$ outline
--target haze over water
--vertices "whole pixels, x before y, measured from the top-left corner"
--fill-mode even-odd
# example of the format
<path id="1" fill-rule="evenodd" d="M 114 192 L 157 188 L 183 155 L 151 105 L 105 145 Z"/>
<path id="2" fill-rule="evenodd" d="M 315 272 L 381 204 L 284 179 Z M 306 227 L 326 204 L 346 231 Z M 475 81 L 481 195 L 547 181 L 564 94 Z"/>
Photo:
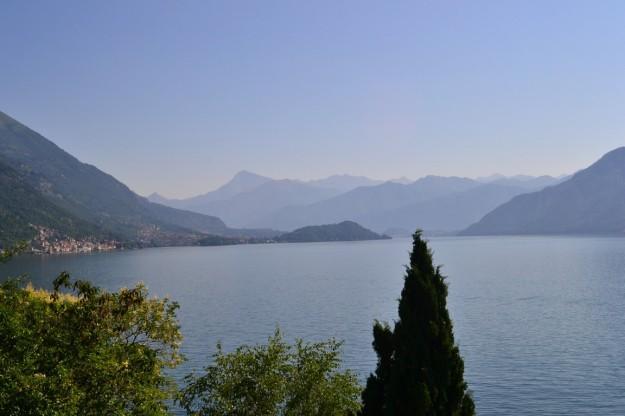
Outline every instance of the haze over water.
<path id="1" fill-rule="evenodd" d="M 448 237 L 430 239 L 436 264 L 442 264 L 450 286 L 448 300 L 458 342 L 465 361 L 466 375 L 480 415 L 524 414 L 529 415 L 625 415 L 625 284 L 625 239 L 590 237 Z M 279 324 L 286 336 L 318 340 L 333 336 L 344 340 L 344 364 L 358 373 L 362 380 L 374 369 L 375 356 L 371 347 L 373 319 L 392 320 L 397 317 L 397 302 L 403 282 L 403 265 L 407 263 L 411 242 L 407 239 L 368 242 L 254 245 L 215 247 L 160 248 L 89 255 L 22 257 L 0 268 L 0 276 L 28 272 L 36 285 L 47 286 L 57 272 L 69 270 L 75 278 L 87 278 L 110 290 L 144 281 L 153 295 L 169 295 L 181 304 L 180 316 L 184 338 L 183 349 L 189 361 L 176 370 L 179 376 L 207 364 L 218 340 L 227 351 L 243 343 L 263 342 Z"/>

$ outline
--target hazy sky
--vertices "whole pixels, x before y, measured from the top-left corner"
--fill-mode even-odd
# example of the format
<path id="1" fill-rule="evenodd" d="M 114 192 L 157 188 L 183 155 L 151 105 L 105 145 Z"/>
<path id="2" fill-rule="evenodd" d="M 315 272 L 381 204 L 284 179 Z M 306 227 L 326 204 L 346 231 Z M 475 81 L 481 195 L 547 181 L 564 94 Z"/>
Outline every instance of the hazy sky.
<path id="1" fill-rule="evenodd" d="M 228 1 L 43 1 L 3 0 L 0 10 L 0 109 L 45 135 L 72 154 L 107 171 L 143 195 L 156 190 L 168 196 L 185 196 L 209 191 L 242 168 L 275 177 L 312 178 L 338 173 L 360 174 L 383 179 L 401 176 L 414 178 L 427 174 L 474 176 L 494 173 L 561 174 L 586 166 L 607 151 L 625 143 L 625 1 L 422 1 L 401 2 L 329 1 L 250 2 Z"/>

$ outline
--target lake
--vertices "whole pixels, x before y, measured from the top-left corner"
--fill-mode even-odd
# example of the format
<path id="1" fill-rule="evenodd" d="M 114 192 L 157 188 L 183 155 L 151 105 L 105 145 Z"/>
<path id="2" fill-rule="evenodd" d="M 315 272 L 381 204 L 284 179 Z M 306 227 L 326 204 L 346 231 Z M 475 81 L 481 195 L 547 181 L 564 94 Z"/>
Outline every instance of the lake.
<path id="1" fill-rule="evenodd" d="M 465 361 L 465 373 L 480 415 L 625 415 L 625 238 L 582 237 L 430 237 L 436 264 L 442 264 L 449 286 L 448 302 L 459 346 Z M 397 315 L 397 304 L 411 243 L 409 238 L 366 242 L 256 245 L 212 247 L 160 248 L 83 255 L 23 256 L 0 268 L 2 276 L 26 272 L 35 285 L 49 287 L 54 276 L 65 269 L 76 278 L 87 278 L 110 290 L 144 281 L 152 294 L 170 296 L 181 303 L 179 315 L 184 336 L 183 351 L 189 359 L 177 372 L 177 376 L 206 365 L 219 340 L 227 351 L 240 344 L 265 341 L 278 324 L 287 338 L 300 337 L 310 341 L 334 337 L 344 340 L 344 365 L 356 371 L 363 380 L 374 369 L 376 358 L 371 347 L 373 319 L 392 321 Z"/>

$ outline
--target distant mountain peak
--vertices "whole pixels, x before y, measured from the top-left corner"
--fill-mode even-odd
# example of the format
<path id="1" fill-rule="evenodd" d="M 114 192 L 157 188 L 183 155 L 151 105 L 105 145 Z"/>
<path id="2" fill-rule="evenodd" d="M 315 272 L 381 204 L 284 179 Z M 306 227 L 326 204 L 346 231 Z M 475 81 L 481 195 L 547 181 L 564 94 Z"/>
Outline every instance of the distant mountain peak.
<path id="1" fill-rule="evenodd" d="M 587 169 L 591 169 L 594 167 L 610 165 L 615 163 L 625 170 L 625 146 L 623 147 L 619 147 L 605 154 L 591 166 Z"/>
<path id="2" fill-rule="evenodd" d="M 164 205 L 169 205 L 173 200 L 166 197 L 156 192 L 153 192 L 153 193 L 147 196 L 146 199 L 147 199 L 151 202 L 152 202 Z"/>
<path id="3" fill-rule="evenodd" d="M 607 152 L 600 160 L 604 158 L 609 157 L 613 155 L 620 155 L 621 157 L 625 157 L 625 146 L 621 146 L 621 147 L 616 148 L 611 151 Z"/>
<path id="4" fill-rule="evenodd" d="M 268 180 L 272 179 L 247 170 L 241 170 L 236 173 L 231 180 L 239 178 L 239 179 L 246 178 L 262 178 Z"/>
<path id="5" fill-rule="evenodd" d="M 240 192 L 250 190 L 256 187 L 274 179 L 264 176 L 245 170 L 241 170 L 234 175 L 230 180 L 216 190 L 217 191 L 230 188 L 235 188 L 235 192 Z"/>

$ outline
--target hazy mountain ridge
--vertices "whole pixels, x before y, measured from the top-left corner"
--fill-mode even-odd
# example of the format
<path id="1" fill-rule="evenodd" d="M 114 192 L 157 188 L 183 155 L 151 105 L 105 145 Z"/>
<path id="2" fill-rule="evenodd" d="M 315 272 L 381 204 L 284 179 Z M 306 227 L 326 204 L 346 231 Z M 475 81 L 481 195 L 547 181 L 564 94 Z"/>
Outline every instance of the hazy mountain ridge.
<path id="1" fill-rule="evenodd" d="M 180 199 L 169 199 L 157 193 L 156 192 L 147 197 L 150 201 L 176 208 L 192 210 L 201 213 L 206 213 L 211 210 L 211 204 L 218 201 L 223 201 L 245 192 L 251 191 L 269 182 L 274 180 L 248 171 L 240 171 L 229 181 L 217 189 L 195 197 Z"/>
<path id="2" fill-rule="evenodd" d="M 293 205 L 306 204 L 336 195 L 339 191 L 309 185 L 296 181 L 286 179 L 284 180 L 271 180 L 249 191 L 239 193 L 229 199 L 204 202 L 199 205 L 184 205 L 187 209 L 220 217 L 233 226 L 242 227 L 253 227 L 258 224 L 257 219 L 285 206 Z"/>
<path id="3" fill-rule="evenodd" d="M 322 179 L 307 181 L 288 179 L 273 179 L 246 171 L 240 171 L 231 180 L 216 190 L 202 195 L 185 199 L 168 199 L 156 193 L 152 194 L 148 197 L 151 201 L 178 208 L 220 217 L 229 224 L 240 227 L 247 226 L 253 226 L 258 223 L 259 219 L 287 206 L 300 205 L 305 205 L 320 201 L 361 186 L 370 186 L 384 182 L 360 176 L 346 175 L 335 175 Z"/>
<path id="4" fill-rule="evenodd" d="M 310 223 L 334 223 L 345 220 L 353 220 L 372 228 L 367 219 L 376 214 L 386 212 L 416 203 L 455 192 L 466 190 L 481 184 L 467 178 L 428 176 L 406 185 L 392 182 L 388 182 L 372 187 L 361 187 L 329 199 L 308 206 L 288 207 L 262 220 L 257 224 L 284 229 L 294 229 Z"/>
<path id="5" fill-rule="evenodd" d="M 469 178 L 428 176 L 407 185 L 388 182 L 378 186 L 358 188 L 330 199 L 306 206 L 288 207 L 279 211 L 255 224 L 281 229 L 294 229 L 310 223 L 328 223 L 346 220 L 352 220 L 376 231 L 382 232 L 388 229 L 404 230 L 411 232 L 418 227 L 427 231 L 448 232 L 462 230 L 502 203 L 517 195 L 540 188 L 543 182 L 557 181 L 555 178 L 529 181 L 521 186 L 514 180 L 509 181 L 515 185 L 504 184 L 499 180 L 485 184 Z"/>
<path id="6" fill-rule="evenodd" d="M 625 146 L 608 153 L 586 169 L 581 170 L 565 181 L 537 192 L 521 195 L 498 207 L 461 233 L 466 235 L 513 234 L 621 234 L 625 233 Z"/>
<path id="7" fill-rule="evenodd" d="M 474 179 L 454 177 L 427 176 L 411 182 L 404 177 L 391 181 L 377 181 L 363 176 L 333 175 L 327 178 L 312 181 L 278 180 L 243 171 L 217 190 L 197 197 L 181 200 L 167 200 L 156 194 L 150 195 L 152 201 L 220 217 L 230 225 L 290 230 L 313 224 L 324 224 L 353 220 L 380 232 L 389 229 L 401 229 L 414 231 L 415 228 L 446 233 L 464 229 L 500 204 L 519 194 L 533 191 L 558 182 L 560 179 L 549 176 L 534 177 L 525 175 L 508 177 L 496 174 L 489 177 Z M 223 193 L 223 190 L 242 189 L 232 185 L 237 182 L 245 184 L 247 191 Z M 475 188 L 475 193 L 462 193 Z M 227 198 L 216 198 L 218 193 Z"/>
<path id="8" fill-rule="evenodd" d="M 389 211 L 377 213 L 367 218 L 362 219 L 363 223 L 375 230 L 385 230 L 395 228 L 407 230 L 423 229 L 431 233 L 447 233 L 463 229 L 481 218 L 484 214 L 515 196 L 526 192 L 526 188 L 515 186 L 501 185 L 497 183 L 479 185 L 466 191 L 457 192 L 405 206 Z"/>

